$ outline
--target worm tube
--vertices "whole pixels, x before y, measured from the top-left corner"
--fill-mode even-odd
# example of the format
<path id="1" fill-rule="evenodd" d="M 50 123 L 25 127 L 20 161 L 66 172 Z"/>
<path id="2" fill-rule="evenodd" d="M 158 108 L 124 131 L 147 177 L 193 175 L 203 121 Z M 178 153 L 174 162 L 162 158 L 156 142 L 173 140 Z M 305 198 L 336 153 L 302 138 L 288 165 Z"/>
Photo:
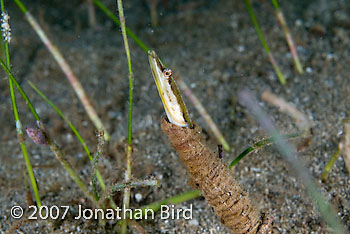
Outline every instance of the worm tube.
<path id="1" fill-rule="evenodd" d="M 164 117 L 161 123 L 161 127 L 163 131 L 168 137 L 172 145 L 177 152 L 182 162 L 185 164 L 193 182 L 200 190 L 202 194 L 213 208 L 216 214 L 224 225 L 230 229 L 231 233 L 237 234 L 250 233 L 270 233 L 270 227 L 266 229 L 265 224 L 262 224 L 261 219 L 256 210 L 252 205 L 247 193 L 243 191 L 239 185 L 230 174 L 227 166 L 222 163 L 218 158 L 216 154 L 210 150 L 202 136 L 200 127 L 195 124 L 193 129 L 180 127 L 168 122 Z"/>

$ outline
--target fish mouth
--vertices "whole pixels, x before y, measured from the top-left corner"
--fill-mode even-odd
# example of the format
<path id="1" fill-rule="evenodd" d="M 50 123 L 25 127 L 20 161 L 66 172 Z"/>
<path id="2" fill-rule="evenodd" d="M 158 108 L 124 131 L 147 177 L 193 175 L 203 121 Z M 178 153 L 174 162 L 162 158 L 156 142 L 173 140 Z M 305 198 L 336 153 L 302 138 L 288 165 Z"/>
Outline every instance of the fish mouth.
<path id="1" fill-rule="evenodd" d="M 152 70 L 155 68 L 159 69 L 162 72 L 166 67 L 164 66 L 155 52 L 156 51 L 150 50 L 149 49 L 148 54 L 150 63 Z"/>
<path id="2" fill-rule="evenodd" d="M 162 85 L 163 79 L 162 81 L 163 75 L 163 71 L 165 67 L 161 62 L 159 58 L 153 50 L 151 52 L 151 49 L 148 53 L 149 61 L 151 69 L 157 88 L 162 99 L 163 102 L 163 100 L 161 92 L 162 90 L 163 89 L 161 83 Z"/>

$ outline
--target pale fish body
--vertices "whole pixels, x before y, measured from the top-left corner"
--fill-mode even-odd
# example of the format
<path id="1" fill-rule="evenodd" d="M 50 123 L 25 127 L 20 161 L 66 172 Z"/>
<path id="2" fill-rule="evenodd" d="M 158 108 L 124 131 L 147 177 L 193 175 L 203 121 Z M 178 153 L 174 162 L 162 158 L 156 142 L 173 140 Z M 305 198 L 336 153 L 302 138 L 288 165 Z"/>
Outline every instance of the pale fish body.
<path id="1" fill-rule="evenodd" d="M 186 127 L 192 128 L 193 126 L 182 98 L 178 88 L 172 76 L 171 70 L 165 67 L 160 60 L 154 51 L 149 51 L 149 61 L 154 79 L 165 110 L 168 119 L 170 123 L 176 124 L 177 126 Z"/>

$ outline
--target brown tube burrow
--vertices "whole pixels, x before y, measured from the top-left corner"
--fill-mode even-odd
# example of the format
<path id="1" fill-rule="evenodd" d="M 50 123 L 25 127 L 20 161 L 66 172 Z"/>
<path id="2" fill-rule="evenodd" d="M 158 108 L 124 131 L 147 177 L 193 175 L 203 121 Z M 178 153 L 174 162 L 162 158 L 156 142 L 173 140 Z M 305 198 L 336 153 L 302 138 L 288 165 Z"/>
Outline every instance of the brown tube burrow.
<path id="1" fill-rule="evenodd" d="M 177 152 L 181 160 L 185 165 L 196 187 L 199 188 L 202 194 L 213 208 L 216 214 L 224 225 L 230 229 L 231 233 L 239 234 L 248 233 L 269 233 L 271 228 L 268 226 L 267 230 L 256 210 L 251 203 L 247 193 L 243 191 L 239 185 L 230 174 L 227 166 L 219 159 L 215 153 L 210 150 L 202 136 L 202 132 L 200 127 L 194 123 L 194 129 L 180 127 L 169 122 L 164 117 L 161 122 L 161 127 L 163 131 L 168 137 L 172 145 Z"/>

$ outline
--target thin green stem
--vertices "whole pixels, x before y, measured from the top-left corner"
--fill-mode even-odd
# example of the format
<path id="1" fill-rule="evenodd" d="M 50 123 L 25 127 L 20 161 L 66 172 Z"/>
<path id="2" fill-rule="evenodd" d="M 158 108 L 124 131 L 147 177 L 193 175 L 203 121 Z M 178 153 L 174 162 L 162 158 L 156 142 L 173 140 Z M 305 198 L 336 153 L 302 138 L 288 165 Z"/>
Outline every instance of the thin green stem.
<path id="1" fill-rule="evenodd" d="M 274 6 L 276 11 L 276 15 L 277 19 L 280 24 L 285 35 L 286 40 L 290 50 L 291 54 L 292 55 L 295 67 L 299 74 L 301 74 L 303 73 L 303 69 L 298 56 L 294 41 L 292 36 L 287 25 L 283 12 L 281 11 L 279 6 L 277 0 L 272 0 L 272 2 Z"/>
<path id="2" fill-rule="evenodd" d="M 280 81 L 283 85 L 286 84 L 285 78 L 280 70 L 278 65 L 271 52 L 270 49 L 265 40 L 262 32 L 259 25 L 254 13 L 250 0 L 245 0 L 246 5 L 251 19 L 255 28 L 259 38 L 263 46 L 276 73 Z"/>
<path id="3" fill-rule="evenodd" d="M 279 68 L 279 67 L 276 60 L 275 59 L 272 53 L 268 53 L 268 57 L 275 71 L 275 72 L 277 75 L 282 85 L 285 85 L 286 83 L 286 81 L 280 69 Z"/>
<path id="4" fill-rule="evenodd" d="M 118 4 L 118 8 L 120 20 L 121 24 L 120 25 L 122 32 L 125 50 L 127 58 L 129 73 L 129 106 L 128 127 L 128 144 L 131 145 L 132 143 L 132 114 L 133 94 L 133 75 L 131 61 L 130 51 L 127 36 L 126 30 L 125 19 L 123 9 L 122 0 L 118 0 L 117 2 Z"/>
<path id="5" fill-rule="evenodd" d="M 327 181 L 327 178 L 329 173 L 333 167 L 338 158 L 339 158 L 341 151 L 340 147 L 338 146 L 337 150 L 332 156 L 326 165 L 321 175 L 321 179 L 323 182 Z"/>
<path id="6" fill-rule="evenodd" d="M 26 147 L 24 142 L 22 142 L 21 141 L 20 146 L 22 150 L 22 153 L 25 161 L 28 173 L 30 180 L 34 193 L 37 205 L 40 208 L 42 205 L 39 193 L 38 188 L 34 174 L 32 167 L 27 151 Z"/>
<path id="7" fill-rule="evenodd" d="M 21 121 L 20 122 L 16 101 L 13 83 L 12 79 L 10 77 L 9 82 L 10 93 L 11 99 L 12 107 L 16 125 L 17 134 L 20 145 L 22 151 L 23 157 L 25 161 L 28 173 L 32 187 L 38 207 L 40 208 L 42 205 L 36 181 L 32 167 L 26 147 L 25 142 L 24 144 L 24 139 Z M 4 40 L 5 47 L 5 51 L 6 65 L 2 63 L 6 69 L 5 70 L 11 72 L 10 58 L 8 42 Z M 0 1 L 1 7 L 1 12 L 5 12 L 4 1 L 2 0 Z"/>
<path id="8" fill-rule="evenodd" d="M 266 139 L 265 139 L 258 141 L 252 145 L 247 148 L 233 160 L 229 166 L 229 170 L 230 169 L 234 166 L 244 157 L 250 153 L 259 149 L 265 146 L 267 146 L 275 142 L 273 138 L 268 138 Z M 288 134 L 281 136 L 285 139 L 289 139 L 300 136 L 300 134 Z"/>
<path id="9" fill-rule="evenodd" d="M 22 97 L 25 101 L 27 105 L 31 111 L 34 117 L 37 121 L 40 121 L 40 118 L 31 102 L 26 94 L 13 75 L 6 65 L 4 63 L 1 59 L 0 61 L 0 64 L 4 70 L 4 71 L 8 73 L 10 79 L 16 87 L 20 93 Z"/>
<path id="10" fill-rule="evenodd" d="M 131 63 L 131 59 L 129 46 L 127 37 L 125 21 L 122 0 L 117 0 L 118 9 L 120 22 L 120 26 L 122 31 L 123 40 L 128 63 L 129 75 L 129 102 L 128 125 L 128 145 L 126 155 L 126 162 L 125 183 L 128 184 L 131 178 L 132 162 L 132 116 L 133 94 L 133 75 Z M 124 209 L 128 209 L 130 205 L 130 187 L 126 185 L 124 192 L 123 205 Z M 127 231 L 128 221 L 123 222 L 121 234 L 125 234 Z"/>
<path id="11" fill-rule="evenodd" d="M 279 7 L 279 5 L 277 1 L 278 0 L 272 0 L 272 2 L 276 10 L 277 10 L 281 9 Z"/>
<path id="12" fill-rule="evenodd" d="M 254 13 L 252 6 L 250 2 L 250 0 L 245 0 L 246 5 L 250 16 L 257 33 L 260 40 L 266 52 L 266 53 L 270 53 L 270 49 L 265 40 L 262 32 L 259 25 Z"/>
<path id="13" fill-rule="evenodd" d="M 20 0 L 14 0 L 14 1 L 22 12 L 22 13 L 26 13 L 27 11 L 27 9 L 26 8 Z"/>
<path id="14" fill-rule="evenodd" d="M 99 0 L 93 0 L 94 4 L 98 7 L 113 21 L 119 26 L 121 26 L 121 23 L 119 19 L 115 16 L 113 12 L 112 12 Z M 137 45 L 147 53 L 150 50 L 149 47 L 144 44 L 129 28 L 125 26 L 125 30 L 128 36 L 134 40 Z"/>

